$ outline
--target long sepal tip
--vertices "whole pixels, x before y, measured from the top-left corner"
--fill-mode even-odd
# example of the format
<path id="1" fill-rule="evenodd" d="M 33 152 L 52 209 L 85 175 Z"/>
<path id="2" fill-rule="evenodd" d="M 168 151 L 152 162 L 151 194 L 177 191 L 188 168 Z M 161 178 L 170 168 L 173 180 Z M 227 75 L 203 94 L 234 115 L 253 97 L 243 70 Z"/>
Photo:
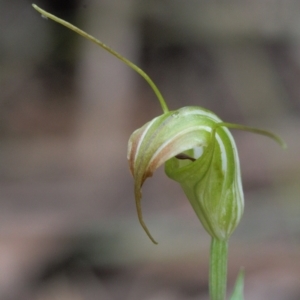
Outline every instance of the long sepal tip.
<path id="1" fill-rule="evenodd" d="M 269 131 L 257 128 L 245 126 L 244 125 L 234 124 L 225 122 L 221 122 L 217 125 L 233 129 L 236 129 L 250 132 L 266 136 L 272 139 L 278 143 L 283 149 L 285 149 L 287 148 L 287 144 L 284 142 L 282 138 L 275 134 Z"/>

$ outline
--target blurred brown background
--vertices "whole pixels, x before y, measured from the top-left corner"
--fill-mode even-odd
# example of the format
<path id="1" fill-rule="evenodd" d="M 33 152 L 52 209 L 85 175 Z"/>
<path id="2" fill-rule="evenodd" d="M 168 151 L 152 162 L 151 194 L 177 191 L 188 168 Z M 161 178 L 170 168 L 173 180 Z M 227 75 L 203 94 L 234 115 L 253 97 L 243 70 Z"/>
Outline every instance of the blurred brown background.
<path id="1" fill-rule="evenodd" d="M 125 65 L 98 47 L 57 24 L 43 18 L 31 8 L 31 0 L 0 0 L 0 295 L 0 299 L 63 299 L 102 299 L 106 300 L 127 299 L 167 300 L 180 299 L 208 299 L 208 264 L 209 240 L 179 187 L 159 170 L 143 187 L 143 208 L 145 221 L 159 245 L 155 246 L 150 242 L 137 221 L 133 196 L 133 183 L 126 161 L 127 140 L 134 130 L 162 112 L 153 92 L 141 78 Z M 247 300 L 274 299 L 300 300 L 300 144 L 299 140 L 300 106 L 300 2 L 295 0 L 241 1 L 115 0 L 37 0 L 36 4 L 73 23 L 100 39 L 143 68 L 159 86 L 171 110 L 188 105 L 198 105 L 212 110 L 224 120 L 272 130 L 280 135 L 289 145 L 285 152 L 271 140 L 250 133 L 233 131 L 240 153 L 246 204 L 244 218 L 231 240 L 228 285 L 229 293 L 241 266 L 246 269 L 245 294 Z"/>

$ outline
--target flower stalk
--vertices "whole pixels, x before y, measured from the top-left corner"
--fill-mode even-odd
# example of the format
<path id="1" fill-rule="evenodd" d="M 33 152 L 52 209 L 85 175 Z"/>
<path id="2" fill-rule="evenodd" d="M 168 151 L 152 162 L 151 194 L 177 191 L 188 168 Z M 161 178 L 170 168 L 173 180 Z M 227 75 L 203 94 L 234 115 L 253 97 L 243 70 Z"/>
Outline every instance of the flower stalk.
<path id="1" fill-rule="evenodd" d="M 227 270 L 228 250 L 228 240 L 222 241 L 215 238 L 212 238 L 211 243 L 210 254 L 209 287 L 210 294 L 211 300 L 224 300 L 226 296 Z"/>

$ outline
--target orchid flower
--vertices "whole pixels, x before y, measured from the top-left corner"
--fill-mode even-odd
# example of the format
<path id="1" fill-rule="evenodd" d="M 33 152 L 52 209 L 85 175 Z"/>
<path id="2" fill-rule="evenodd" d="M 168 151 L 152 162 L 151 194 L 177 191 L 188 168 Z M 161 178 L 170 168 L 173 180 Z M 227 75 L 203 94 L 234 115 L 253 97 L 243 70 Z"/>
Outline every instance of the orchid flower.
<path id="1" fill-rule="evenodd" d="M 135 184 L 134 188 L 137 210 L 140 223 L 151 240 L 156 243 L 143 221 L 141 206 L 141 188 L 146 179 L 151 176 L 158 167 L 165 163 L 165 171 L 168 177 L 180 183 L 182 188 L 203 226 L 210 235 L 220 240 L 227 240 L 237 226 L 242 216 L 244 208 L 244 202 L 238 153 L 233 137 L 226 127 L 236 128 L 255 132 L 269 136 L 283 144 L 278 136 L 263 130 L 223 122 L 212 112 L 203 108 L 195 107 L 184 107 L 175 111 L 167 112 L 147 123 L 132 134 L 129 140 L 127 156 Z"/>
<path id="2" fill-rule="evenodd" d="M 178 110 L 161 115 L 134 132 L 130 138 L 128 149 L 128 158 L 131 172 L 135 181 L 135 195 L 140 222 L 151 239 L 153 239 L 143 221 L 140 202 L 141 198 L 140 188 L 148 176 L 152 176 L 153 172 L 161 165 L 165 163 L 166 174 L 172 179 L 180 183 L 186 195 L 202 224 L 210 235 L 222 240 L 228 239 L 240 221 L 244 207 L 244 202 L 237 150 L 233 139 L 228 129 L 218 125 L 221 121 L 215 114 L 200 107 L 185 107 Z"/>
<path id="3" fill-rule="evenodd" d="M 138 217 L 141 225 L 151 240 L 156 243 L 143 220 L 141 205 L 141 188 L 146 179 L 151 176 L 157 168 L 164 164 L 166 175 L 179 183 L 203 226 L 212 238 L 210 262 L 210 294 L 212 300 L 224 300 L 226 292 L 227 260 L 228 240 L 240 222 L 244 209 L 244 201 L 238 153 L 234 140 L 228 128 L 239 129 L 265 135 L 272 138 L 285 148 L 285 144 L 276 134 L 263 130 L 224 122 L 212 112 L 200 107 L 184 107 L 174 111 L 169 110 L 158 88 L 147 74 L 137 66 L 97 39 L 71 24 L 45 11 L 33 4 L 33 7 L 45 17 L 53 20 L 67 27 L 100 46 L 129 66 L 143 77 L 148 83 L 156 95 L 164 113 L 148 122 L 140 128 L 133 132 L 129 140 L 127 154 L 130 170 L 134 179 L 134 192 Z M 240 273 L 232 300 L 233 299 L 242 299 L 243 274 Z"/>

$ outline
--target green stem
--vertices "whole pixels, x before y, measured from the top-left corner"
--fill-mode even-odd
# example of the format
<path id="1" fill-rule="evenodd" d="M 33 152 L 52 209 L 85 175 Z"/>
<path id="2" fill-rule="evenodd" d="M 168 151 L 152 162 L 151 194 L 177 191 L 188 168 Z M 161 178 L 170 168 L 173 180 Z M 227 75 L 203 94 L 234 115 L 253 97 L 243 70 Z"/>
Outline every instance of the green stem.
<path id="1" fill-rule="evenodd" d="M 130 61 L 118 53 L 102 42 L 75 26 L 70 23 L 63 20 L 51 14 L 40 8 L 36 5 L 32 4 L 33 8 L 35 9 L 44 16 L 72 30 L 82 36 L 95 43 L 113 55 L 126 64 L 134 70 L 144 78 L 150 86 L 156 95 L 159 101 L 161 106 L 164 113 L 167 113 L 169 110 L 165 101 L 162 95 L 157 87 L 150 77 L 141 69 Z"/>
<path id="2" fill-rule="evenodd" d="M 210 267 L 209 280 L 209 284 L 210 300 L 225 300 L 226 292 L 227 277 L 228 241 L 222 241 L 212 237 L 211 243 L 210 256 Z"/>

